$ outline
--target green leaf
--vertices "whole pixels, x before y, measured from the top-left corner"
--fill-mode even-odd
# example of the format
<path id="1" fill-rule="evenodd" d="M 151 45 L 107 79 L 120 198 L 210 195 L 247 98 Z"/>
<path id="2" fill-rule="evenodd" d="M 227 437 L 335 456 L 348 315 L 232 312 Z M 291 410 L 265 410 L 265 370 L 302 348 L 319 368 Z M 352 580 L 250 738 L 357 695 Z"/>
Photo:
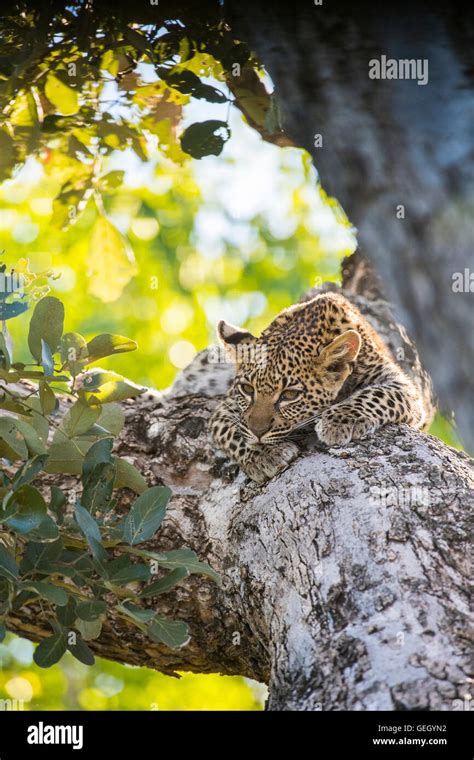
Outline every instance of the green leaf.
<path id="1" fill-rule="evenodd" d="M 40 399 L 35 397 L 31 397 L 25 400 L 26 406 L 30 408 L 32 416 L 29 421 L 31 425 L 39 436 L 43 443 L 47 443 L 49 432 L 49 422 L 43 415 Z"/>
<path id="2" fill-rule="evenodd" d="M 81 550 L 79 551 L 73 551 L 65 550 L 62 554 L 60 560 L 60 565 L 66 569 L 62 572 L 70 577 L 76 576 L 75 580 L 80 579 L 84 581 L 87 579 L 88 585 L 96 569 L 97 561 Z"/>
<path id="3" fill-rule="evenodd" d="M 120 63 L 113 50 L 108 49 L 104 54 L 101 61 L 100 68 L 108 72 L 115 78 L 119 70 Z"/>
<path id="4" fill-rule="evenodd" d="M 190 574 L 201 574 L 207 576 L 213 580 L 219 585 L 221 585 L 221 579 L 218 573 L 213 570 L 206 562 L 200 562 L 196 554 L 193 550 L 186 548 L 160 553 L 150 552 L 145 550 L 140 552 L 140 556 L 144 556 L 154 560 L 161 566 L 168 569 L 174 569 L 180 567 L 185 567 Z"/>
<path id="5" fill-rule="evenodd" d="M 26 581 L 21 584 L 21 588 L 31 590 L 37 593 L 41 597 L 46 599 L 52 603 L 59 606 L 65 606 L 68 602 L 68 596 L 65 590 L 50 583 L 39 581 Z"/>
<path id="6" fill-rule="evenodd" d="M 67 638 L 65 632 L 61 632 L 44 639 L 35 650 L 33 658 L 38 667 L 47 668 L 57 663 L 63 656 L 67 649 Z"/>
<path id="7" fill-rule="evenodd" d="M 68 85 L 66 72 L 58 71 L 54 73 L 50 72 L 47 76 L 45 86 L 45 94 L 47 98 L 54 107 L 58 113 L 65 116 L 75 114 L 79 109 L 78 94 Z"/>
<path id="8" fill-rule="evenodd" d="M 1 576 L 10 580 L 17 580 L 19 573 L 19 569 L 17 564 L 13 556 L 0 544 L 0 576 Z"/>
<path id="9" fill-rule="evenodd" d="M 140 598 L 145 598 L 168 592 L 182 580 L 189 575 L 189 571 L 184 567 L 179 567 L 177 568 L 160 579 L 151 584 L 147 587 L 139 594 Z"/>
<path id="10" fill-rule="evenodd" d="M 114 170 L 109 172 L 105 176 L 100 177 L 99 181 L 99 185 L 101 192 L 106 193 L 116 189 L 122 185 L 124 176 L 124 170 Z"/>
<path id="11" fill-rule="evenodd" d="M 135 384 L 129 381 L 113 381 L 105 383 L 98 389 L 87 395 L 87 399 L 96 403 L 105 404 L 122 401 L 129 398 L 134 398 L 143 394 L 146 389 Z"/>
<path id="12" fill-rule="evenodd" d="M 85 482 L 81 501 L 83 506 L 92 513 L 99 511 L 105 511 L 112 505 L 112 496 L 115 477 L 115 464 L 103 462 L 94 467 L 93 470 Z"/>
<path id="13" fill-rule="evenodd" d="M 170 489 L 164 486 L 157 486 L 149 489 L 139 496 L 132 506 L 123 524 L 123 536 L 125 541 L 132 545 L 148 540 L 153 536 L 159 527 L 165 515 L 167 503 L 171 497 L 171 493 Z"/>
<path id="14" fill-rule="evenodd" d="M 52 353 L 56 352 L 63 331 L 64 315 L 64 306 L 60 300 L 51 296 L 47 296 L 39 301 L 36 305 L 30 322 L 28 338 L 28 343 L 31 354 L 35 358 L 37 362 L 41 362 L 42 352 L 42 339 L 47 343 Z"/>
<path id="15" fill-rule="evenodd" d="M 131 603 L 126 603 L 122 605 L 118 605 L 118 609 L 128 616 L 137 621 L 143 623 L 149 623 L 153 618 L 156 614 L 154 610 L 150 609 L 145 609 Z"/>
<path id="16" fill-rule="evenodd" d="M 87 343 L 88 356 L 87 363 L 91 363 L 96 361 L 101 358 L 125 352 L 133 351 L 137 349 L 137 343 L 130 339 L 120 335 L 116 335 L 108 333 L 104 333 L 95 337 Z"/>
<path id="17" fill-rule="evenodd" d="M 28 457 L 28 449 L 24 437 L 17 428 L 17 420 L 9 417 L 0 418 L 0 437 L 5 443 L 12 453 L 8 458 L 26 460 Z"/>
<path id="18" fill-rule="evenodd" d="M 187 624 L 181 621 L 171 620 L 157 615 L 149 625 L 147 630 L 149 635 L 152 640 L 163 643 L 172 648 L 180 648 L 186 645 L 190 641 L 189 630 Z"/>
<path id="19" fill-rule="evenodd" d="M 56 539 L 59 534 L 59 530 L 55 522 L 47 514 L 43 519 L 38 527 L 33 529 L 29 534 L 30 538 L 38 541 L 42 541 L 52 539 Z"/>
<path id="20" fill-rule="evenodd" d="M 193 72 L 187 69 L 175 69 L 170 72 L 163 67 L 159 67 L 158 72 L 163 78 L 169 86 L 184 94 L 192 96 L 199 99 L 204 99 L 212 103 L 225 103 L 228 99 L 224 93 L 212 86 L 203 83 L 199 77 Z"/>
<path id="21" fill-rule="evenodd" d="M 37 595 L 34 591 L 23 590 L 16 594 L 13 600 L 12 607 L 11 609 L 14 611 L 20 610 L 24 605 L 28 604 L 32 601 L 37 599 Z M 0 603 L 0 610 L 1 608 L 1 601 Z M 1 599 L 1 593 L 0 596 Z"/>
<path id="22" fill-rule="evenodd" d="M 41 338 L 41 362 L 45 375 L 50 376 L 54 375 L 54 360 L 50 349 L 48 345 L 45 340 Z"/>
<path id="23" fill-rule="evenodd" d="M 20 458 L 16 452 L 0 437 L 0 458 L 3 458 L 12 462 L 16 461 Z"/>
<path id="24" fill-rule="evenodd" d="M 82 382 L 82 387 L 84 391 L 89 392 L 97 390 L 100 386 L 108 382 L 113 381 L 123 380 L 124 377 L 114 372 L 99 370 L 90 370 L 82 376 L 81 380 Z"/>
<path id="25" fill-rule="evenodd" d="M 80 633 L 83 639 L 87 640 L 87 641 L 96 639 L 100 636 L 102 628 L 102 622 L 101 618 L 91 621 L 85 621 L 77 618 L 74 624 L 74 626 Z"/>
<path id="26" fill-rule="evenodd" d="M 85 642 L 81 636 L 76 636 L 76 644 L 68 644 L 67 648 L 69 651 L 77 660 L 86 665 L 91 666 L 95 664 L 95 660 L 94 655 L 92 651 Z"/>
<path id="27" fill-rule="evenodd" d="M 185 130 L 181 138 L 181 142 L 182 150 L 197 160 L 209 155 L 220 155 L 225 143 L 230 138 L 231 132 L 226 122 L 215 120 L 208 120 L 206 121 L 192 124 Z"/>
<path id="28" fill-rule="evenodd" d="M 12 371 L 8 371 L 4 369 L 0 369 L 0 378 L 8 383 L 17 383 L 20 378 L 20 374 L 17 372 Z"/>
<path id="29" fill-rule="evenodd" d="M 106 438 L 96 442 L 91 446 L 84 459 L 82 471 L 82 478 L 83 482 L 87 481 L 97 464 L 111 464 L 115 460 L 111 453 L 113 445 L 113 438 Z"/>
<path id="30" fill-rule="evenodd" d="M 24 484 L 12 493 L 11 497 L 8 501 L 8 508 L 7 510 L 8 518 L 4 520 L 9 528 L 20 534 L 27 534 L 34 530 L 39 528 L 47 516 L 46 511 L 46 505 L 41 494 L 37 489 L 30 485 Z"/>
<path id="31" fill-rule="evenodd" d="M 13 479 L 12 483 L 14 490 L 34 479 L 38 473 L 42 471 L 48 458 L 48 454 L 41 454 L 34 456 L 23 464 L 16 473 Z"/>
<path id="32" fill-rule="evenodd" d="M 137 268 L 134 254 L 129 242 L 109 220 L 103 216 L 99 216 L 91 230 L 88 256 L 86 261 L 89 271 L 89 293 L 106 303 L 114 302 L 121 296 L 124 289 L 137 272 Z"/>
<path id="33" fill-rule="evenodd" d="M 40 543 L 29 541 L 26 547 L 25 553 L 20 566 L 22 576 L 27 572 L 36 571 L 40 572 L 47 569 L 53 562 L 59 558 L 63 550 L 63 542 L 60 538 L 55 541 L 47 543 Z"/>
<path id="34" fill-rule="evenodd" d="M 18 316 L 25 312 L 29 307 L 28 302 L 20 301 L 15 301 L 10 303 L 0 302 L 0 320 L 4 321 Z M 1 135 L 1 129 L 0 132 Z"/>
<path id="35" fill-rule="evenodd" d="M 34 427 L 28 422 L 16 419 L 15 422 L 16 427 L 24 438 L 28 451 L 31 456 L 36 455 L 40 455 L 48 453 L 45 446 Z"/>
<path id="36" fill-rule="evenodd" d="M 29 414 L 25 408 L 22 403 L 12 398 L 5 397 L 0 396 L 0 409 L 22 415 Z"/>
<path id="37" fill-rule="evenodd" d="M 93 556 L 97 559 L 103 561 L 106 555 L 105 551 L 101 543 L 101 535 L 99 526 L 90 513 L 83 507 L 79 504 L 75 504 L 74 509 L 75 518 L 91 549 Z"/>
<path id="38" fill-rule="evenodd" d="M 211 103 L 224 103 L 228 101 L 227 96 L 223 92 L 216 88 L 210 85 L 201 82 L 199 88 L 194 92 L 194 97 L 205 100 Z"/>
<path id="39" fill-rule="evenodd" d="M 69 595 L 67 605 L 60 607 L 56 610 L 57 621 L 63 626 L 68 627 L 72 627 L 76 618 L 76 600 L 73 595 Z"/>
<path id="40" fill-rule="evenodd" d="M 93 164 L 83 164 L 76 161 L 76 170 L 73 176 L 62 185 L 59 193 L 53 201 L 53 214 L 51 222 L 56 227 L 62 230 L 66 230 L 71 225 L 75 224 L 77 220 L 85 209 L 94 189 L 93 185 L 94 177 L 94 173 Z M 74 136 L 70 134 L 69 143 L 75 140 Z M 82 145 L 76 138 L 76 144 Z"/>
<path id="41" fill-rule="evenodd" d="M 116 458 L 115 462 L 116 468 L 116 475 L 114 484 L 114 488 L 121 488 L 126 487 L 138 494 L 144 493 L 147 489 L 147 484 L 143 476 L 133 464 L 122 458 Z"/>
<path id="42" fill-rule="evenodd" d="M 59 487 L 53 485 L 51 488 L 51 493 L 49 506 L 50 510 L 54 513 L 60 524 L 62 524 L 64 516 L 65 508 L 66 503 L 67 505 L 67 500 L 66 496 L 63 492 Z"/>
<path id="43" fill-rule="evenodd" d="M 49 457 L 45 467 L 46 473 L 66 473 L 80 475 L 82 470 L 84 456 L 90 447 L 92 443 L 84 441 L 70 441 L 63 435 L 63 439 L 52 443 L 49 450 Z"/>
<path id="44" fill-rule="evenodd" d="M 99 510 L 106 510 L 111 504 L 115 475 L 115 469 L 114 458 L 111 454 L 113 441 L 110 437 L 98 441 L 92 445 L 85 458 L 82 473 L 83 487 L 82 504 L 90 513 Z"/>
<path id="45" fill-rule="evenodd" d="M 111 566 L 113 563 L 108 563 L 107 569 L 109 580 L 116 585 L 128 583 L 136 581 L 145 581 L 149 580 L 151 572 L 149 566 L 141 563 L 133 563 L 128 560 L 128 565 L 112 569 Z"/>
<path id="46" fill-rule="evenodd" d="M 61 423 L 60 430 L 66 434 L 69 439 L 82 434 L 89 430 L 94 423 L 98 420 L 102 409 L 97 405 L 91 406 L 78 399 L 64 417 Z M 59 441 L 60 436 L 55 437 L 54 442 Z"/>
<path id="47" fill-rule="evenodd" d="M 122 407 L 116 403 L 107 403 L 107 405 L 102 408 L 101 414 L 97 422 L 99 426 L 113 435 L 116 436 L 120 433 L 124 426 L 125 422 L 125 416 Z"/>
<path id="48" fill-rule="evenodd" d="M 80 373 L 87 362 L 87 343 L 84 337 L 78 333 L 70 332 L 64 334 L 61 339 L 59 349 L 62 362 L 75 378 Z"/>
<path id="49" fill-rule="evenodd" d="M 106 612 L 106 603 L 102 601 L 84 601 L 77 604 L 76 615 L 78 617 L 82 620 L 90 622 L 95 620 Z"/>
<path id="50" fill-rule="evenodd" d="M 111 433 L 103 428 L 98 424 L 94 424 L 89 430 L 74 439 L 74 440 L 87 442 L 90 444 L 92 444 L 98 440 L 110 437 Z"/>
<path id="51" fill-rule="evenodd" d="M 27 91 L 22 93 L 18 93 L 9 118 L 11 124 L 24 130 L 31 133 L 32 128 L 36 127 L 38 123 L 38 111 L 35 99 L 31 91 Z"/>
<path id="52" fill-rule="evenodd" d="M 146 36 L 140 32 L 130 27 L 126 26 L 122 30 L 125 39 L 130 43 L 139 51 L 143 53 L 147 53 L 148 55 L 153 56 L 154 52 L 152 47 Z"/>
<path id="53" fill-rule="evenodd" d="M 50 387 L 46 381 L 41 380 L 39 384 L 39 395 L 40 403 L 43 414 L 48 415 L 55 411 L 58 406 L 59 405 L 54 392 Z"/>
<path id="54" fill-rule="evenodd" d="M 3 368 L 8 371 L 11 365 L 11 359 L 4 335 L 1 331 L 0 334 L 0 364 L 3 364 Z M 2 318 L 0 312 L 0 319 Z"/>

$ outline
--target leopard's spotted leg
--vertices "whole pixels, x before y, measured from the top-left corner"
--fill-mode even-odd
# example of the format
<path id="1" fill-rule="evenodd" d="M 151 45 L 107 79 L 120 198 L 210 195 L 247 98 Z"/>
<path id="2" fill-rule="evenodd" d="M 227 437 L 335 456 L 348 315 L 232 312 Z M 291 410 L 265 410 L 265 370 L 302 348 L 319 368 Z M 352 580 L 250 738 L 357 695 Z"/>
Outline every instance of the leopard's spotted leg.
<path id="1" fill-rule="evenodd" d="M 417 396 L 414 388 L 408 382 L 394 381 L 381 384 L 370 386 L 355 392 L 352 396 L 322 412 L 315 425 L 315 430 L 320 440 L 328 446 L 343 445 L 353 440 L 358 440 L 371 434 L 384 425 L 392 423 L 406 423 L 418 428 L 422 426 L 424 415 L 421 402 Z"/>
<path id="2" fill-rule="evenodd" d="M 238 408 L 228 396 L 216 408 L 210 420 L 210 430 L 214 443 L 236 462 L 251 479 L 258 483 L 264 483 L 286 468 L 298 456 L 299 450 L 295 443 L 284 441 L 272 446 L 263 444 L 251 445 L 244 437 L 241 432 L 238 419 Z"/>

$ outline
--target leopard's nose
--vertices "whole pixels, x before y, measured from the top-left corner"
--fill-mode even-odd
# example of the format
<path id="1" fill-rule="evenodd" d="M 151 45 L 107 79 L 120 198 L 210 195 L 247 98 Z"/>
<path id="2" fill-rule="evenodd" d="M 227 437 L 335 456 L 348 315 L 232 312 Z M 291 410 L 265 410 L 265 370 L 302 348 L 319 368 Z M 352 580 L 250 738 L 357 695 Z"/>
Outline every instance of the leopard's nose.
<path id="1" fill-rule="evenodd" d="M 271 427 L 272 423 L 272 419 L 255 419 L 249 418 L 248 422 L 248 426 L 251 432 L 258 438 L 264 435 Z"/>

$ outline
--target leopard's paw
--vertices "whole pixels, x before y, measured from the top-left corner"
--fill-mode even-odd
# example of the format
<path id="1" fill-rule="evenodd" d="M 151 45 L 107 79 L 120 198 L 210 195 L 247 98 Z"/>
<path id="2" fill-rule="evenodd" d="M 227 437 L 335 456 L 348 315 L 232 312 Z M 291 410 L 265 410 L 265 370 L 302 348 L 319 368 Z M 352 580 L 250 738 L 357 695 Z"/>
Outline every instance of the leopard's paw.
<path id="1" fill-rule="evenodd" d="M 251 479 L 260 484 L 263 484 L 281 472 L 298 456 L 299 450 L 296 444 L 289 441 L 284 441 L 277 445 L 263 447 L 251 452 L 246 458 L 242 465 L 242 469 Z"/>
<path id="2" fill-rule="evenodd" d="M 320 441 L 330 447 L 344 445 L 348 443 L 352 440 L 352 435 L 353 423 L 344 423 L 333 420 L 322 415 L 317 421 L 314 429 Z"/>
<path id="3" fill-rule="evenodd" d="M 322 414 L 315 424 L 315 431 L 320 441 L 328 446 L 343 446 L 355 440 L 359 440 L 373 433 L 378 428 L 377 424 L 370 420 L 366 419 L 355 418 L 351 419 L 349 413 L 336 413 L 329 411 Z"/>
<path id="4" fill-rule="evenodd" d="M 379 428 L 379 425 L 373 421 L 369 420 L 362 420 L 356 422 L 353 427 L 352 434 L 352 441 L 360 440 L 370 436 Z"/>

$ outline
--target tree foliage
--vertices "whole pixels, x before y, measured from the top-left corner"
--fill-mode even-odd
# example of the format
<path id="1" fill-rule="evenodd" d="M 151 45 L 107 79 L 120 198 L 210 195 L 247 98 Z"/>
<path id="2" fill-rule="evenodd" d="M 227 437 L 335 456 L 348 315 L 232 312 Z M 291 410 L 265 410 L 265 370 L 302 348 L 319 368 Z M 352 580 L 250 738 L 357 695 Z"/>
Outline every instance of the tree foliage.
<path id="1" fill-rule="evenodd" d="M 131 148 L 141 160 L 149 158 L 148 136 L 152 136 L 166 156 L 178 163 L 185 160 L 184 152 L 197 158 L 219 154 L 230 133 L 226 115 L 230 94 L 225 82 L 229 68 L 250 65 L 250 53 L 244 45 L 234 40 L 225 25 L 209 31 L 207 38 L 193 39 L 187 29 L 175 20 L 147 26 L 120 21 L 87 5 L 66 7 L 54 13 L 48 7 L 34 11 L 26 5 L 23 13 L 3 17 L 0 27 L 3 43 L 3 56 L 0 62 L 1 157 L 0 180 L 10 177 L 15 169 L 31 155 L 37 156 L 50 174 L 62 177 L 55 202 L 55 222 L 63 228 L 75 222 L 92 196 L 100 206 L 100 194 L 118 188 L 122 179 L 120 172 L 102 173 L 104 158 L 116 150 Z M 192 98 L 223 105 L 223 119 L 192 124 L 178 137 L 184 105 Z M 222 85 L 217 87 L 203 81 L 211 76 Z"/>
<path id="2" fill-rule="evenodd" d="M 89 368 L 98 359 L 137 349 L 136 342 L 120 335 L 100 334 L 88 341 L 78 333 L 63 333 L 64 307 L 60 300 L 48 295 L 37 301 L 29 323 L 28 342 L 34 365 L 14 361 L 5 326 L 0 344 L 0 409 L 7 413 L 0 417 L 0 456 L 14 466 L 3 472 L 0 488 L 1 509 L 0 578 L 0 641 L 5 637 L 9 614 L 32 602 L 39 602 L 51 625 L 52 635 L 41 642 L 33 657 L 40 667 L 51 667 L 68 651 L 83 664 L 92 665 L 95 658 L 86 642 L 100 636 L 103 621 L 112 598 L 120 616 L 152 639 L 173 647 L 185 646 L 190 637 L 184 621 L 170 620 L 141 604 L 141 600 L 170 590 L 191 573 L 205 573 L 218 582 L 220 578 L 190 550 L 180 549 L 159 554 L 143 550 L 140 545 L 153 537 L 163 521 L 171 492 L 165 485 L 148 488 L 142 476 L 131 462 L 112 455 L 113 440 L 123 427 L 124 417 L 118 402 L 138 396 L 145 390 L 116 373 Z M 4 325 L 16 316 L 15 303 L 29 304 L 25 294 L 20 295 L 22 280 L 19 272 L 11 271 L 4 279 L 2 295 Z M 40 472 L 79 474 L 82 489 L 66 492 L 53 484 L 48 501 L 33 482 Z M 139 494 L 125 516 L 115 511 L 115 490 L 125 487 Z M 59 397 L 67 394 L 72 402 L 64 416 L 59 415 Z M 24 270 L 30 293 L 38 293 L 34 277 Z"/>

